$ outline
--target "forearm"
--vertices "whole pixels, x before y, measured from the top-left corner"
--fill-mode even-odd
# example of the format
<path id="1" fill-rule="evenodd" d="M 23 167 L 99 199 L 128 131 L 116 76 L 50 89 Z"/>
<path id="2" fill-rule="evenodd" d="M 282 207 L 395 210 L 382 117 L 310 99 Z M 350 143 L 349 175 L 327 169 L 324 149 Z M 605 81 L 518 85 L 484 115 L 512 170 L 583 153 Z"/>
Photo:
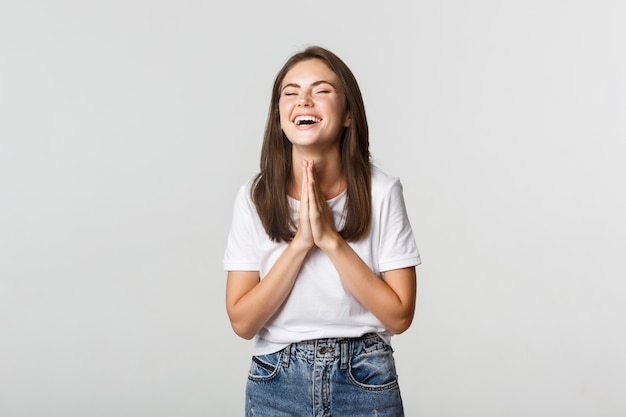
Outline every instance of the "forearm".
<path id="1" fill-rule="evenodd" d="M 234 331 L 240 336 L 247 339 L 253 338 L 256 334 L 284 302 L 293 286 L 303 261 L 308 251 L 296 245 L 291 242 L 285 249 L 266 276 L 262 280 L 242 286 L 236 280 L 237 276 L 228 280 L 227 297 L 227 310 Z"/>
<path id="2" fill-rule="evenodd" d="M 384 275 L 388 274 L 393 275 L 393 279 L 388 282 L 375 274 L 343 238 L 337 237 L 333 242 L 323 249 L 330 258 L 339 274 L 346 289 L 366 308 L 373 314 L 394 334 L 402 333 L 409 327 L 413 319 L 415 307 L 416 287 L 415 269 L 411 268 L 395 271 L 390 271 Z"/>

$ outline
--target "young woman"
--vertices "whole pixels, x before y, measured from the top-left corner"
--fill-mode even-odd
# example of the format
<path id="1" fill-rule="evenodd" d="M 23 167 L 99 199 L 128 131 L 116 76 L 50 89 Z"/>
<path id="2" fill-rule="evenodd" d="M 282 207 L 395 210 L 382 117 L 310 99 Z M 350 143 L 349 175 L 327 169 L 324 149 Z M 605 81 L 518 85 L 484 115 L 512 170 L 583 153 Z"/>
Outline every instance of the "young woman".
<path id="1" fill-rule="evenodd" d="M 330 51 L 319 47 L 311 47 L 289 58 L 275 79 L 261 154 L 260 173 L 241 188 L 236 198 L 231 228 L 224 257 L 224 266 L 227 271 L 226 307 L 234 332 L 245 339 L 256 338 L 246 391 L 246 416 L 288 416 L 404 416 L 390 340 L 391 336 L 406 331 L 413 319 L 416 295 L 416 265 L 420 265 L 420 258 L 406 211 L 400 181 L 371 165 L 368 130 L 363 101 L 356 79 L 343 61 Z"/>

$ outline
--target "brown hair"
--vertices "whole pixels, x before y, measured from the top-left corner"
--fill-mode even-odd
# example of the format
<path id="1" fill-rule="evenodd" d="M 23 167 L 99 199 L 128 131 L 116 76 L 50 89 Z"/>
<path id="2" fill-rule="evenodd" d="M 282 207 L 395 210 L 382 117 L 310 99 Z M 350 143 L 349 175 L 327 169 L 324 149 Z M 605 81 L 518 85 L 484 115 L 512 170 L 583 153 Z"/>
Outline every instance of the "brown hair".
<path id="1" fill-rule="evenodd" d="M 296 227 L 292 216 L 287 194 L 292 168 L 292 145 L 280 127 L 279 104 L 281 85 L 288 71 L 300 62 L 312 59 L 318 59 L 324 62 L 339 78 L 346 101 L 346 110 L 351 117 L 351 123 L 343 132 L 340 142 L 341 167 L 347 183 L 347 189 L 344 225 L 339 232 L 347 241 L 355 241 L 365 236 L 369 230 L 371 219 L 371 158 L 369 148 L 369 135 L 364 105 L 360 89 L 354 75 L 344 62 L 332 52 L 318 46 L 311 46 L 292 56 L 284 65 L 277 75 L 274 83 L 260 159 L 260 173 L 256 176 L 252 189 L 252 198 L 265 230 L 273 241 L 290 241 L 294 236 Z"/>

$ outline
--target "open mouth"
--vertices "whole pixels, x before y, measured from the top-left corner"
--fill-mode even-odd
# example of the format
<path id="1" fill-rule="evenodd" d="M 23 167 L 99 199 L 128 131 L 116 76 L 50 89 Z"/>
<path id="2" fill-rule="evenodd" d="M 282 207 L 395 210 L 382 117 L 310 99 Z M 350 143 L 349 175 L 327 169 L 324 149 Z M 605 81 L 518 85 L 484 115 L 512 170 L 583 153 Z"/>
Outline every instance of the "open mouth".
<path id="1" fill-rule="evenodd" d="M 308 115 L 302 115 L 304 116 L 299 116 L 295 118 L 294 123 L 298 126 L 307 126 L 315 124 L 320 122 L 322 120 L 314 116 Z"/>

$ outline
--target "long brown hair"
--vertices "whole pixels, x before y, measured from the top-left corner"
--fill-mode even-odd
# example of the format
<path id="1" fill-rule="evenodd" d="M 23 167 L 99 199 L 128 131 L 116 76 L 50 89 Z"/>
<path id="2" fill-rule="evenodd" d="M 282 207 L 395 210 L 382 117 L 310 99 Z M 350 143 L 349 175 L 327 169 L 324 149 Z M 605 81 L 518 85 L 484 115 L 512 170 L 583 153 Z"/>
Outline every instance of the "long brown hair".
<path id="1" fill-rule="evenodd" d="M 287 189 L 292 171 L 292 145 L 280 127 L 279 104 L 281 85 L 288 71 L 300 62 L 312 59 L 322 60 L 339 78 L 346 101 L 346 110 L 351 117 L 351 124 L 343 131 L 340 144 L 341 167 L 347 183 L 347 190 L 345 212 L 345 221 L 339 233 L 348 241 L 354 241 L 364 237 L 368 233 L 371 221 L 371 158 L 369 148 L 369 134 L 364 105 L 360 89 L 354 75 L 345 63 L 333 53 L 319 46 L 310 46 L 287 60 L 275 79 L 260 158 L 260 173 L 256 176 L 252 189 L 252 198 L 266 232 L 273 241 L 289 241 L 294 237 L 296 228 L 287 196 Z"/>

